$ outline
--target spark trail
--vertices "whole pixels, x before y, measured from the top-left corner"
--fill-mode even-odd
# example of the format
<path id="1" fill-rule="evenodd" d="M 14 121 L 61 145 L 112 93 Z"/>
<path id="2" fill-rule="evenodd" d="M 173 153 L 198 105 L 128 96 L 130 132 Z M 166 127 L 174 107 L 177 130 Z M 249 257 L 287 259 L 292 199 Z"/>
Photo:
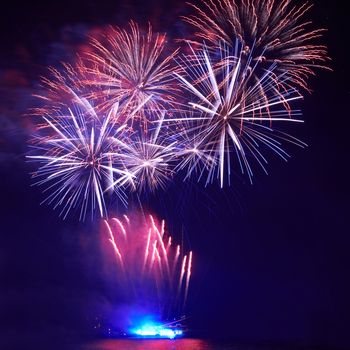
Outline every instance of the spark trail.
<path id="1" fill-rule="evenodd" d="M 151 300 L 150 311 L 158 313 L 164 321 L 168 318 L 179 317 L 183 313 L 188 293 L 192 263 L 192 252 L 183 255 L 181 247 L 173 244 L 171 236 L 167 236 L 164 220 L 159 224 L 154 216 L 150 215 L 144 217 L 132 215 L 127 217 L 104 220 L 103 231 L 107 233 L 108 240 L 115 255 L 115 260 L 118 271 L 118 281 L 122 290 L 133 291 L 133 296 L 127 296 L 136 304 L 141 304 Z"/>

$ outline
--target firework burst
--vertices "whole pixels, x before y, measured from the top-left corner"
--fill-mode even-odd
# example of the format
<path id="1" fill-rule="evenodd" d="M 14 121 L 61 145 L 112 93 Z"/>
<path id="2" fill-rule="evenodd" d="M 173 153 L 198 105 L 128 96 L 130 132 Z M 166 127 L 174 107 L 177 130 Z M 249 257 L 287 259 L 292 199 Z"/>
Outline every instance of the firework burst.
<path id="1" fill-rule="evenodd" d="M 309 30 L 309 23 L 303 19 L 312 5 L 293 6 L 289 0 L 201 0 L 202 7 L 191 5 L 197 13 L 184 18 L 197 30 L 194 40 L 189 40 L 187 55 L 178 56 L 178 50 L 166 50 L 167 36 L 152 31 L 151 25 L 145 32 L 132 20 L 125 29 L 117 27 L 104 28 L 102 33 L 90 37 L 89 44 L 73 65 L 63 63 L 62 69 L 51 68 L 50 78 L 42 78 L 44 89 L 37 94 L 43 104 L 33 112 L 42 117 L 33 146 L 36 153 L 28 158 L 41 164 L 33 176 L 40 178 L 36 183 L 47 186 L 45 191 L 51 192 L 45 201 L 61 208 L 65 217 L 72 208 L 80 209 L 80 218 L 84 220 L 88 208 L 97 209 L 101 217 L 106 215 L 105 195 L 109 192 L 115 192 L 126 205 L 125 190 L 139 194 L 163 189 L 176 172 L 184 173 L 184 179 L 196 178 L 209 184 L 218 178 L 221 187 L 230 182 L 231 172 L 239 170 L 252 181 L 253 175 L 252 160 L 266 172 L 268 162 L 264 152 L 269 151 L 286 160 L 289 156 L 284 149 L 285 142 L 304 147 L 304 143 L 281 131 L 275 129 L 276 124 L 301 122 L 299 111 L 291 108 L 292 101 L 303 98 L 296 88 L 307 88 L 307 79 L 317 67 L 324 67 L 327 61 L 326 48 L 312 43 L 322 35 L 323 30 Z"/>
<path id="2" fill-rule="evenodd" d="M 162 117 L 156 129 L 152 129 L 147 132 L 140 130 L 133 135 L 127 140 L 123 141 L 115 138 L 115 142 L 121 151 L 117 155 L 121 163 L 121 168 L 125 168 L 130 175 L 120 184 L 124 186 L 128 186 L 132 191 L 145 192 L 149 191 L 153 192 L 157 189 L 164 188 L 171 177 L 173 173 L 172 166 L 175 156 L 175 147 L 176 141 L 171 142 L 164 131 L 162 121 L 165 119 Z M 117 186 L 115 182 L 111 184 L 112 187 Z"/>
<path id="3" fill-rule="evenodd" d="M 48 76 L 41 77 L 40 82 L 40 91 L 34 94 L 40 101 L 40 106 L 31 110 L 33 115 L 40 116 L 46 115 L 59 114 L 62 108 L 66 109 L 67 104 L 81 104 L 83 100 L 77 95 L 81 96 L 81 90 L 83 89 L 82 80 L 77 71 L 72 65 L 63 62 L 60 70 L 53 67 L 49 67 L 48 72 Z"/>
<path id="4" fill-rule="evenodd" d="M 273 66 L 256 81 L 252 78 L 255 72 L 248 64 L 242 65 L 241 50 L 237 50 L 232 55 L 226 47 L 221 47 L 219 59 L 213 58 L 207 50 L 196 52 L 192 49 L 192 55 L 185 55 L 178 63 L 183 70 L 181 74 L 176 74 L 177 78 L 183 87 L 189 94 L 191 99 L 188 105 L 199 114 L 169 119 L 168 123 L 185 123 L 192 126 L 184 128 L 184 132 L 190 135 L 195 134 L 194 139 L 198 147 L 193 148 L 183 162 L 193 163 L 193 157 L 202 157 L 208 169 L 207 183 L 212 182 L 217 176 L 223 188 L 225 172 L 229 181 L 230 176 L 232 159 L 231 154 L 236 153 L 241 172 L 246 172 L 251 180 L 253 175 L 252 169 L 249 163 L 249 158 L 254 158 L 265 171 L 266 158 L 262 154 L 262 148 L 268 148 L 285 159 L 288 155 L 280 146 L 280 141 L 285 140 L 303 146 L 301 142 L 285 134 L 273 132 L 272 122 L 302 122 L 294 117 L 300 113 L 290 109 L 289 102 L 302 98 L 295 89 L 289 88 L 284 76 L 276 76 Z M 191 165 L 188 169 L 186 177 L 190 176 L 195 167 Z"/>
<path id="5" fill-rule="evenodd" d="M 181 121 L 177 126 L 176 131 L 176 154 L 177 163 L 175 168 L 175 172 L 182 171 L 186 173 L 184 180 L 188 179 L 193 175 L 197 175 L 199 179 L 216 164 L 217 159 L 212 157 L 210 149 L 208 149 L 205 138 L 193 128 L 193 121 L 198 119 L 198 113 L 191 109 L 179 112 L 179 117 Z"/>
<path id="6" fill-rule="evenodd" d="M 219 42 L 224 42 L 229 46 L 234 47 L 237 39 L 241 41 L 246 52 L 254 51 L 257 55 L 254 59 L 263 61 L 265 69 L 273 63 L 277 63 L 276 71 L 288 72 L 295 84 L 307 89 L 307 77 L 314 74 L 314 68 L 319 67 L 325 68 L 328 60 L 326 47 L 322 45 L 317 45 L 313 42 L 323 35 L 324 29 L 309 30 L 311 22 L 303 19 L 312 6 L 307 2 L 300 6 L 292 5 L 292 0 L 201 0 L 201 7 L 190 4 L 196 13 L 183 18 L 185 21 L 192 25 L 196 30 L 194 42 L 203 46 L 203 40 L 209 45 L 216 48 Z"/>
<path id="7" fill-rule="evenodd" d="M 111 182 L 116 184 L 120 181 L 124 181 L 124 177 L 131 177 L 126 171 L 114 167 L 113 159 L 114 155 L 111 151 L 111 140 L 121 136 L 125 125 L 118 127 L 114 121 L 118 111 L 118 105 L 104 118 L 97 117 L 93 108 L 86 100 L 80 98 L 80 104 L 75 106 L 73 110 L 68 108 L 66 113 L 55 114 L 43 117 L 43 122 L 40 126 L 40 133 L 33 139 L 33 147 L 36 154 L 27 157 L 41 165 L 32 177 L 41 179 L 35 183 L 39 185 L 46 185 L 44 192 L 51 192 L 43 202 L 54 204 L 54 208 L 61 207 L 61 213 L 65 218 L 71 209 L 80 208 L 80 219 L 84 220 L 89 207 L 92 213 L 97 208 L 101 216 L 106 215 L 106 207 L 104 197 L 104 186 L 114 189 L 121 200 L 125 203 L 125 197 L 120 186 L 110 186 Z"/>
<path id="8" fill-rule="evenodd" d="M 173 93 L 177 91 L 174 81 L 173 70 L 174 72 L 173 58 L 177 55 L 177 50 L 169 53 L 165 51 L 166 36 L 158 33 L 153 33 L 150 24 L 146 32 L 141 31 L 136 23 L 131 21 L 127 30 L 112 26 L 101 38 L 91 38 L 92 51 L 86 54 L 86 63 L 80 64 L 79 69 L 88 78 L 84 83 L 91 88 L 87 97 L 93 99 L 96 103 L 97 108 L 101 111 L 109 110 L 116 103 L 123 104 L 123 113 L 126 120 L 132 124 L 136 120 L 144 120 L 143 127 L 147 128 L 147 116 L 159 117 L 174 101 Z M 145 111 L 152 112 L 146 115 Z"/>

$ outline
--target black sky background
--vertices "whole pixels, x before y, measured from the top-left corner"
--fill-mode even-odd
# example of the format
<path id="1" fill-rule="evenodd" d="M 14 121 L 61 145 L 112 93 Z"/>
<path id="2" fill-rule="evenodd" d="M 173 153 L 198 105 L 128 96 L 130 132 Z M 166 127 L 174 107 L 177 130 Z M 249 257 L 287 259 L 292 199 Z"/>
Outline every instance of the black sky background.
<path id="1" fill-rule="evenodd" d="M 173 184 L 167 193 L 158 195 L 149 205 L 158 216 L 167 220 L 171 233 L 183 231 L 194 252 L 194 268 L 188 308 L 191 326 L 204 335 L 228 336 L 238 340 L 250 342 L 274 342 L 316 345 L 332 348 L 350 348 L 349 221 L 349 95 L 348 47 L 349 37 L 347 11 L 340 1 L 316 1 L 311 16 L 316 26 L 329 28 L 325 38 L 332 61 L 333 73 L 321 71 L 309 82 L 314 91 L 301 104 L 306 123 L 292 133 L 310 144 L 307 149 L 288 148 L 294 157 L 287 163 L 272 158 L 268 176 L 258 172 L 253 187 L 244 179 L 236 178 L 233 187 L 223 193 L 215 188 L 187 191 L 186 185 Z M 14 340 L 34 341 L 37 349 L 48 340 L 58 341 L 86 333 L 89 316 L 113 308 L 116 299 L 101 271 L 102 258 L 96 244 L 99 237 L 90 221 L 80 224 L 73 217 L 63 222 L 50 207 L 38 205 L 43 197 L 39 188 L 30 186 L 30 165 L 25 162 L 26 143 L 30 124 L 23 114 L 32 102 L 31 94 L 39 75 L 45 73 L 45 66 L 70 58 L 86 31 L 91 27 L 108 24 L 125 24 L 130 17 L 143 22 L 149 19 L 156 29 L 169 32 L 172 37 L 180 36 L 185 30 L 178 18 L 186 9 L 184 2 L 159 0 L 122 2 L 118 1 L 35 1 L 24 3 L 14 0 L 2 5 L 0 13 L 0 177 L 0 343 L 4 341 L 4 349 L 15 349 Z"/>

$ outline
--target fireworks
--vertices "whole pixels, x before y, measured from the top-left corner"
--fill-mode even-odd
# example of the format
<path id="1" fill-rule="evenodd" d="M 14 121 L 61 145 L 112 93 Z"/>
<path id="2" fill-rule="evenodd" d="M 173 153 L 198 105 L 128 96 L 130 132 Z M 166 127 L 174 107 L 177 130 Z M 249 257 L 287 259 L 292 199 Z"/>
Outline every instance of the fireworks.
<path id="1" fill-rule="evenodd" d="M 83 70 L 78 68 L 83 65 L 81 58 L 77 58 L 77 62 L 74 65 L 62 62 L 60 69 L 53 67 L 48 67 L 48 76 L 42 76 L 40 80 L 41 89 L 33 95 L 38 98 L 40 103 L 38 107 L 32 109 L 32 113 L 36 116 L 42 116 L 46 115 L 59 114 L 62 109 L 66 110 L 68 105 L 78 104 L 79 105 L 83 105 L 86 99 L 87 91 L 84 81 L 87 79 Z M 111 109 L 104 114 L 105 115 L 109 113 Z"/>
<path id="2" fill-rule="evenodd" d="M 174 146 L 177 141 L 169 142 L 164 134 L 160 134 L 162 126 L 163 117 L 155 130 L 151 130 L 147 133 L 140 131 L 129 140 L 132 142 L 123 142 L 117 139 L 116 142 L 120 147 L 120 152 L 118 156 L 123 166 L 130 175 L 125 182 L 133 191 L 146 192 L 148 191 L 153 192 L 158 188 L 164 188 L 169 179 L 172 175 L 171 164 L 174 159 Z M 110 185 L 114 187 L 114 183 Z"/>
<path id="3" fill-rule="evenodd" d="M 45 201 L 61 207 L 65 217 L 73 208 L 80 210 L 80 218 L 84 220 L 88 207 L 105 217 L 107 213 L 105 198 L 107 194 L 115 192 L 126 206 L 132 197 L 131 192 L 144 193 L 166 188 L 167 183 L 179 173 L 187 180 L 196 178 L 208 184 L 218 180 L 221 188 L 231 183 L 231 174 L 240 171 L 252 181 L 254 173 L 253 161 L 266 173 L 268 160 L 265 154 L 269 151 L 285 160 L 289 157 L 283 144 L 290 143 L 303 147 L 304 143 L 291 136 L 282 129 L 276 130 L 277 125 L 302 122 L 300 110 L 294 110 L 291 105 L 302 97 L 297 88 L 306 87 L 306 80 L 316 67 L 324 65 L 327 59 L 325 47 L 312 42 L 322 35 L 322 30 L 309 30 L 309 23 L 302 19 L 311 7 L 308 3 L 298 7 L 291 5 L 291 0 L 210 0 L 202 0 L 202 7 L 192 5 L 196 12 L 184 19 L 197 29 L 194 40 L 188 40 L 187 54 L 180 55 L 177 49 L 168 49 L 166 35 L 152 32 L 151 25 L 145 32 L 132 20 L 125 29 L 111 26 L 98 35 L 90 36 L 88 50 L 79 54 L 74 64 L 63 64 L 63 71 L 51 67 L 52 79 L 42 78 L 46 90 L 37 94 L 43 103 L 34 113 L 43 117 L 43 122 L 38 125 L 38 136 L 34 138 L 35 155 L 29 155 L 31 160 L 41 163 L 34 177 L 40 177 L 38 184 L 45 185 L 49 195 Z"/>
<path id="4" fill-rule="evenodd" d="M 51 78 L 42 78 L 44 89 L 35 95 L 40 98 L 41 106 L 34 109 L 34 115 L 42 118 L 32 142 L 33 152 L 27 157 L 39 166 L 33 174 L 37 184 L 45 186 L 46 202 L 59 209 L 64 218 L 72 211 L 78 211 L 80 220 L 85 220 L 88 211 L 103 218 L 103 230 L 117 270 L 118 290 L 125 294 L 126 303 L 145 306 L 150 313 L 159 315 L 162 320 L 182 316 L 186 302 L 191 278 L 192 252 L 184 254 L 182 245 L 175 246 L 171 237 L 166 234 L 164 221 L 160 223 L 151 215 L 137 215 L 107 218 L 108 198 L 115 194 L 126 207 L 136 196 L 143 211 L 143 203 L 138 195 L 162 189 L 179 173 L 186 180 L 196 178 L 198 182 L 204 179 L 205 185 L 218 181 L 221 188 L 232 183 L 231 174 L 238 171 L 247 176 L 251 183 L 254 174 L 252 160 L 267 173 L 266 150 L 285 160 L 290 156 L 284 149 L 284 142 L 304 147 L 304 143 L 284 132 L 275 130 L 276 125 L 301 123 L 301 112 L 292 108 L 293 102 L 303 98 L 297 89 L 308 90 L 307 79 L 317 67 L 325 68 L 328 59 L 325 47 L 313 42 L 322 36 L 323 30 L 309 30 L 309 23 L 302 19 L 312 6 L 307 3 L 299 7 L 290 5 L 292 0 L 201 0 L 202 7 L 191 5 L 196 12 L 184 19 L 196 29 L 195 38 L 187 41 L 186 54 L 180 55 L 178 49 L 167 47 L 166 35 L 152 32 L 151 25 L 145 32 L 132 20 L 126 28 L 112 27 L 104 29 L 102 35 L 90 36 L 87 50 L 79 54 L 73 64 L 63 63 L 63 69 L 50 68 Z M 150 325 L 133 330 L 141 336 L 153 335 L 174 337 L 182 331 Z"/>
<path id="5" fill-rule="evenodd" d="M 237 39 L 241 41 L 246 52 L 255 51 L 254 60 L 261 60 L 266 69 L 273 63 L 277 63 L 276 71 L 287 73 L 291 76 L 294 83 L 308 90 L 306 81 L 307 77 L 314 74 L 314 68 L 318 67 L 327 68 L 325 63 L 328 59 L 326 47 L 322 45 L 315 45 L 314 41 L 322 36 L 324 30 L 320 29 L 313 30 L 309 29 L 311 22 L 302 19 L 312 6 L 307 2 L 300 6 L 292 5 L 292 0 L 201 0 L 201 7 L 190 4 L 196 13 L 183 18 L 186 22 L 192 25 L 196 30 L 194 42 L 202 46 L 204 41 L 209 45 L 216 48 L 219 42 L 224 42 L 233 48 Z"/>
<path id="6" fill-rule="evenodd" d="M 193 109 L 191 110 L 182 111 L 179 115 L 179 120 L 177 124 L 179 124 L 177 136 L 177 141 L 176 156 L 178 160 L 175 170 L 176 171 L 185 173 L 184 180 L 190 179 L 192 175 L 197 175 L 200 180 L 203 174 L 216 164 L 216 159 L 211 154 L 210 150 L 207 146 L 206 141 L 202 134 L 197 132 L 197 128 L 193 126 L 193 121 L 198 121 L 198 115 Z"/>
<path id="7" fill-rule="evenodd" d="M 126 171 L 113 167 L 113 154 L 111 150 L 111 140 L 120 136 L 125 126 L 117 127 L 112 116 L 118 114 L 118 105 L 103 120 L 97 117 L 93 108 L 86 100 L 80 100 L 80 104 L 75 106 L 75 110 L 67 109 L 67 113 L 55 114 L 43 117 L 44 122 L 41 126 L 41 131 L 35 140 L 34 147 L 37 154 L 28 156 L 28 158 L 41 164 L 37 172 L 33 173 L 34 178 L 40 177 L 36 184 L 47 186 L 45 191 L 51 192 L 43 202 L 54 203 L 54 208 L 61 207 L 61 213 L 65 217 L 72 208 L 80 209 L 80 219 L 84 220 L 88 207 L 92 212 L 97 208 L 101 216 L 106 215 L 106 207 L 104 199 L 104 188 L 111 183 L 117 184 L 130 176 Z M 120 199 L 125 201 L 124 195 L 120 186 L 113 186 Z M 115 182 L 114 177 L 119 177 Z"/>
<path id="8" fill-rule="evenodd" d="M 283 77 L 275 75 L 273 66 L 257 81 L 253 80 L 254 70 L 248 65 L 242 65 L 241 53 L 239 49 L 232 56 L 226 47 L 220 49 L 220 57 L 215 63 L 206 49 L 198 53 L 192 50 L 192 55 L 186 55 L 178 62 L 183 71 L 177 75 L 179 82 L 188 93 L 191 107 L 198 112 L 197 117 L 193 112 L 188 116 L 184 115 L 178 118 L 167 119 L 169 123 L 178 123 L 187 122 L 183 132 L 190 135 L 194 134 L 195 143 L 191 148 L 181 152 L 184 156 L 181 167 L 189 163 L 187 177 L 189 177 L 201 158 L 208 172 L 206 183 L 212 182 L 217 175 L 222 188 L 224 184 L 225 172 L 229 181 L 231 169 L 232 154 L 236 154 L 241 172 L 246 172 L 251 180 L 253 173 L 248 158 L 253 157 L 265 171 L 266 159 L 261 152 L 262 146 L 273 151 L 284 159 L 287 155 L 280 146 L 280 140 L 285 140 L 302 145 L 299 141 L 284 134 L 274 135 L 271 126 L 272 122 L 301 122 L 301 120 L 292 118 L 298 115 L 298 111 L 289 110 L 289 102 L 302 98 L 295 89 L 288 88 Z"/>
<path id="9" fill-rule="evenodd" d="M 156 219 L 151 215 L 144 217 L 137 215 L 132 215 L 131 217 L 113 218 L 109 220 L 104 220 L 103 232 L 107 237 L 115 257 L 115 261 L 118 271 L 118 276 L 121 288 L 127 291 L 129 300 L 137 302 L 151 300 L 149 307 L 149 312 L 155 312 L 160 315 L 163 321 L 170 316 L 174 317 L 181 316 L 186 302 L 189 287 L 192 264 L 192 251 L 183 256 L 182 247 L 174 245 L 171 237 L 166 234 L 164 220 L 159 225 Z M 135 295 L 129 295 L 130 291 Z"/>
<path id="10" fill-rule="evenodd" d="M 177 55 L 177 50 L 169 53 L 165 50 L 166 36 L 158 33 L 153 33 L 150 24 L 147 32 L 142 32 L 136 23 L 131 21 L 127 29 L 121 29 L 117 27 L 110 27 L 103 37 L 90 39 L 93 51 L 86 54 L 87 60 L 86 65 L 80 64 L 79 68 L 89 79 L 84 83 L 91 88 L 88 97 L 94 100 L 98 109 L 102 111 L 108 110 L 116 103 L 122 104 L 126 120 L 132 124 L 135 119 L 143 121 L 143 127 L 147 127 L 148 111 L 154 117 L 160 117 L 174 101 L 173 93 L 177 91 L 174 81 L 173 70 L 174 72 L 173 58 Z"/>

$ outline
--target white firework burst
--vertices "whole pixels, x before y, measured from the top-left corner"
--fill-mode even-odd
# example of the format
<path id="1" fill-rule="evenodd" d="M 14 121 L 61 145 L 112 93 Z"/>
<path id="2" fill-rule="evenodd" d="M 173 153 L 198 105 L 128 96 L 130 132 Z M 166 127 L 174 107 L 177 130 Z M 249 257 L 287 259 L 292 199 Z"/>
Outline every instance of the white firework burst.
<path id="1" fill-rule="evenodd" d="M 119 139 L 115 139 L 115 143 L 119 147 L 120 151 L 117 156 L 121 163 L 125 171 L 129 176 L 125 177 L 121 182 L 118 180 L 111 184 L 110 188 L 119 185 L 127 185 L 134 191 L 144 192 L 148 191 L 153 192 L 158 188 L 164 188 L 166 184 L 173 174 L 172 163 L 175 157 L 175 148 L 176 141 L 171 142 L 168 137 L 162 126 L 163 116 L 157 127 L 147 132 L 140 130 L 134 133 L 129 140 L 123 141 Z"/>
<path id="2" fill-rule="evenodd" d="M 249 162 L 249 158 L 254 158 L 266 172 L 266 159 L 262 153 L 262 148 L 268 148 L 284 159 L 289 156 L 281 147 L 282 140 L 304 146 L 302 142 L 284 133 L 274 131 L 271 126 L 277 122 L 291 122 L 298 123 L 303 121 L 295 118 L 301 112 L 290 109 L 289 102 L 303 98 L 294 88 L 289 87 L 286 75 L 275 75 L 273 66 L 257 79 L 255 73 L 259 60 L 252 64 L 252 60 L 248 57 L 246 64 L 242 64 L 242 51 L 238 43 L 233 54 L 226 46 L 221 46 L 219 53 L 215 52 L 211 53 L 206 49 L 195 52 L 190 45 L 191 55 L 185 55 L 178 62 L 182 70 L 181 74 L 175 73 L 178 80 L 190 98 L 188 104 L 193 110 L 199 112 L 165 120 L 169 123 L 184 124 L 184 132 L 195 139 L 200 148 L 195 147 L 188 155 L 187 161 L 191 162 L 194 155 L 205 157 L 211 161 L 203 160 L 208 170 L 206 183 L 210 183 L 217 177 L 223 188 L 225 176 L 230 181 L 232 154 L 236 154 L 239 166 L 243 173 L 246 173 L 252 182 L 253 171 Z M 189 165 L 187 176 L 188 178 L 195 167 Z M 200 153 L 195 152 L 200 149 Z"/>
<path id="3" fill-rule="evenodd" d="M 47 186 L 44 192 L 50 193 L 43 202 L 54 204 L 54 208 L 61 207 L 61 213 L 65 217 L 74 208 L 80 210 L 80 220 L 85 220 L 87 209 L 91 208 L 91 215 L 97 208 L 101 217 L 107 214 L 104 196 L 104 187 L 110 187 L 111 183 L 117 183 L 130 176 L 126 171 L 115 167 L 114 163 L 111 138 L 120 137 L 126 125 L 117 126 L 115 122 L 118 111 L 118 104 L 104 119 L 97 116 L 93 108 L 87 100 L 81 99 L 79 105 L 75 105 L 73 110 L 67 107 L 67 113 L 48 115 L 44 117 L 38 134 L 34 139 L 34 147 L 35 154 L 27 156 L 31 161 L 39 162 L 40 166 L 37 171 L 33 173 L 33 178 L 41 178 L 35 184 Z M 125 203 L 125 196 L 121 187 L 113 187 L 121 200 Z"/>

